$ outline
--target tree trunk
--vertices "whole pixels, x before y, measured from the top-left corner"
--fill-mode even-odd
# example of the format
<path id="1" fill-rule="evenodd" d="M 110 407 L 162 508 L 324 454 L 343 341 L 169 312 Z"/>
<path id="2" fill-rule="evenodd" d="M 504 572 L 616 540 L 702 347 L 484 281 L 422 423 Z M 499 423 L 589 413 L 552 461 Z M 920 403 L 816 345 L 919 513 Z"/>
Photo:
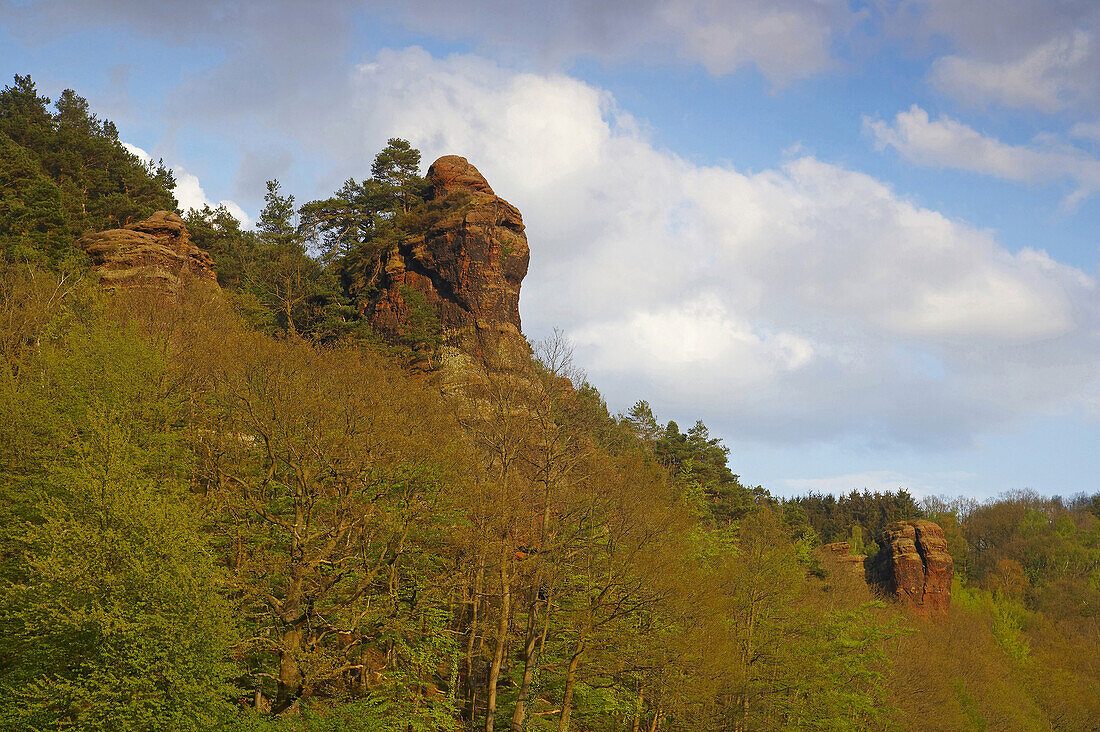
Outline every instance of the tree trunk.
<path id="1" fill-rule="evenodd" d="M 656 732 L 659 728 L 661 717 L 661 706 L 659 702 L 655 709 L 649 732 Z"/>
<path id="2" fill-rule="evenodd" d="M 474 664 L 473 659 L 479 619 L 478 614 L 484 582 L 485 564 L 482 559 L 479 564 L 474 583 L 471 612 L 465 659 L 465 675 L 466 697 L 462 716 L 467 721 L 473 721 L 477 687 L 474 672 Z"/>
<path id="3" fill-rule="evenodd" d="M 746 636 L 742 654 L 742 664 L 744 668 L 745 682 L 741 697 L 741 718 L 735 727 L 736 732 L 745 732 L 750 708 L 749 685 L 751 678 L 750 667 L 752 663 L 753 645 L 753 637 L 756 605 L 754 592 L 750 596 L 749 611 L 746 630 Z"/>
<path id="4" fill-rule="evenodd" d="M 586 625 L 579 637 L 567 669 L 566 682 L 562 705 L 561 715 L 559 719 L 558 732 L 568 732 L 570 724 L 572 698 L 574 690 L 577 670 L 579 666 L 581 656 L 585 648 L 586 636 L 588 629 Z"/>
<path id="5" fill-rule="evenodd" d="M 535 596 L 529 609 L 526 637 L 523 656 L 524 660 L 524 671 L 510 726 L 511 732 L 522 732 L 523 724 L 526 714 L 526 705 L 535 668 L 534 657 L 539 634 L 536 626 L 538 605 L 538 578 L 533 589 Z"/>
<path id="6" fill-rule="evenodd" d="M 298 659 L 301 647 L 301 635 L 299 629 L 295 626 L 284 632 L 280 652 L 280 661 L 277 696 L 272 708 L 272 714 L 280 714 L 294 704 L 301 695 L 302 691 L 303 679 Z"/>
<path id="7" fill-rule="evenodd" d="M 488 682 L 488 693 L 485 732 L 493 732 L 494 727 L 497 696 L 497 687 L 507 639 L 510 610 L 510 587 L 509 564 L 512 558 L 509 549 L 505 548 L 502 554 L 500 567 L 501 599 L 500 618 L 498 628 L 498 637 Z"/>
<path id="8" fill-rule="evenodd" d="M 296 335 L 297 333 L 293 319 L 292 311 L 293 309 L 293 303 L 286 301 L 283 308 L 287 323 L 287 332 L 292 336 Z"/>
<path id="9" fill-rule="evenodd" d="M 632 732 L 639 732 L 642 718 L 642 714 L 644 706 L 643 687 L 639 684 L 638 694 L 636 706 L 636 712 L 633 721 L 632 728 Z"/>

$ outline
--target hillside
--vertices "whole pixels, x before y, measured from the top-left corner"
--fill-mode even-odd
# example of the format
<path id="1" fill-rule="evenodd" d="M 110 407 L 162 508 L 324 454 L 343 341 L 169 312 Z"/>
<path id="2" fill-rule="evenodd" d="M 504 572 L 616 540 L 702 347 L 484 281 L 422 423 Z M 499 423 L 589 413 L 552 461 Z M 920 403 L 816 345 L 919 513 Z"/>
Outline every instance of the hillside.
<path id="1" fill-rule="evenodd" d="M 530 345 L 522 334 L 518 303 L 530 256 L 522 217 L 465 158 L 446 155 L 421 174 L 420 154 L 403 140 L 391 139 L 366 178 L 302 206 L 272 180 L 257 231 L 245 231 L 225 209 L 173 212 L 172 175 L 128 159 L 114 129 L 68 92 L 52 113 L 26 77 L 0 93 L 0 314 L 0 688 L 0 727 L 13 730 L 657 730 L 867 729 L 959 730 L 1096 729 L 1100 700 L 1100 494 L 1066 500 L 1019 493 L 985 504 L 866 493 L 781 500 L 739 481 L 725 446 L 699 421 L 685 433 L 640 402 L 625 415 L 612 414 L 560 337 Z M 84 149 L 79 180 L 103 182 L 83 189 L 59 157 Z M 118 165 L 141 184 L 116 182 Z"/>

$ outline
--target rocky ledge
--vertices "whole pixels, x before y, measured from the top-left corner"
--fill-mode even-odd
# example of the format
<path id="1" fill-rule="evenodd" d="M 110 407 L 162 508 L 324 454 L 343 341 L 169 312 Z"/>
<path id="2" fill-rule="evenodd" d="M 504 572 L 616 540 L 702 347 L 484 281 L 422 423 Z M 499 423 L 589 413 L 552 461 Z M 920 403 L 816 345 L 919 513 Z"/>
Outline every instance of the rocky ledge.
<path id="1" fill-rule="evenodd" d="M 216 282 L 213 260 L 208 254 L 193 243 L 181 217 L 174 212 L 158 211 L 148 218 L 120 229 L 114 229 L 86 235 L 76 242 L 89 256 L 94 271 L 99 273 L 101 283 L 108 288 L 144 288 L 161 291 L 167 294 L 177 293 L 182 284 L 193 279 Z"/>

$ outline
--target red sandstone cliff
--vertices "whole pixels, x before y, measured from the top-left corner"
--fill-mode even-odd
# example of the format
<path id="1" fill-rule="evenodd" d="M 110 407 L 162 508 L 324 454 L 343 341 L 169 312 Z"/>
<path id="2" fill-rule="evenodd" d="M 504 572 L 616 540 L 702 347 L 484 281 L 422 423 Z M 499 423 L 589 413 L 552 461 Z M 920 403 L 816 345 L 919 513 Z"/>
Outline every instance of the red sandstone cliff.
<path id="1" fill-rule="evenodd" d="M 928 617 L 944 617 L 948 612 L 953 574 L 953 561 L 948 551 L 943 529 L 933 522 L 924 520 L 892 522 L 885 527 L 879 539 L 880 552 L 867 560 L 867 579 L 921 615 Z"/>
<path id="2" fill-rule="evenodd" d="M 529 349 L 520 332 L 519 298 L 520 284 L 528 269 L 529 250 L 520 211 L 495 193 L 481 173 L 462 156 L 443 156 L 430 166 L 427 175 L 430 191 L 428 204 L 440 213 L 423 234 L 409 237 L 388 257 L 379 286 L 380 294 L 363 308 L 374 329 L 390 337 L 401 336 L 408 324 L 410 310 L 406 287 L 419 292 L 436 313 L 443 330 L 443 356 L 445 369 L 458 378 L 484 370 L 492 372 L 523 371 L 529 363 Z"/>

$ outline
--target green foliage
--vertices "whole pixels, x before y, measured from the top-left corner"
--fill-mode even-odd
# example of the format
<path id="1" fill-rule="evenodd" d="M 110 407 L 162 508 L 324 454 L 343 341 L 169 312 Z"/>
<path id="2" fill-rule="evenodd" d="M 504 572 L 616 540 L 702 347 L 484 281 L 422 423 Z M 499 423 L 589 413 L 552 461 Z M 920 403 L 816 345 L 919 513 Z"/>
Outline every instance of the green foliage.
<path id="1" fill-rule="evenodd" d="M 319 249 L 323 260 L 330 263 L 351 255 L 364 256 L 363 248 L 374 249 L 370 245 L 393 215 L 394 202 L 387 188 L 376 180 L 370 179 L 360 182 L 350 178 L 331 198 L 307 203 L 300 208 L 302 234 Z"/>
<path id="2" fill-rule="evenodd" d="M 999 593 L 994 593 L 978 588 L 965 587 L 956 581 L 952 590 L 953 600 L 962 607 L 973 612 L 980 612 L 989 618 L 993 635 L 1003 652 L 1014 661 L 1021 664 L 1027 662 L 1030 652 L 1030 647 L 1022 632 L 1026 621 L 1027 611 L 1019 602 Z"/>
<path id="3" fill-rule="evenodd" d="M 70 90 L 63 92 L 51 113 L 48 98 L 39 95 L 31 77 L 16 75 L 13 84 L 0 91 L 0 257 L 54 267 L 83 256 L 72 244 L 83 233 L 117 227 L 145 217 L 160 209 L 174 210 L 177 204 L 171 193 L 175 183 L 172 173 L 162 165 L 146 165 L 122 147 L 114 124 L 91 113 L 85 100 Z"/>
<path id="4" fill-rule="evenodd" d="M 408 141 L 398 138 L 391 138 L 384 149 L 376 156 L 371 169 L 373 179 L 390 193 L 396 204 L 396 208 L 403 212 L 409 212 L 424 199 L 424 179 L 418 175 L 420 164 L 420 152 L 411 146 Z"/>
<path id="5" fill-rule="evenodd" d="M 72 240 L 68 214 L 63 204 L 61 189 L 43 173 L 39 164 L 31 154 L 8 137 L 0 133 L 0 240 L 4 248 L 4 256 L 11 261 L 26 261 L 41 265 L 49 264 L 52 258 L 61 258 L 72 253 L 68 248 Z"/>
<path id="6" fill-rule="evenodd" d="M 825 542 L 848 541 L 851 528 L 857 525 L 867 530 L 867 537 L 873 540 L 879 536 L 884 526 L 892 521 L 921 518 L 925 515 L 921 508 L 907 491 L 900 489 L 896 492 L 885 492 L 853 491 L 847 495 L 837 497 L 830 494 L 817 494 L 812 492 L 795 500 L 803 506 L 811 525 Z"/>
<path id="7" fill-rule="evenodd" d="M 219 284 L 224 288 L 246 288 L 254 274 L 252 267 L 258 245 L 256 234 L 243 231 L 239 222 L 223 205 L 213 209 L 205 205 L 201 210 L 191 209 L 184 215 L 184 222 L 194 243 L 210 254 L 214 261 Z"/>
<path id="8" fill-rule="evenodd" d="M 636 403 L 621 422 L 645 447 L 679 479 L 688 491 L 704 498 L 709 512 L 717 523 L 729 525 L 746 515 L 761 501 L 767 497 L 767 493 L 760 487 L 751 488 L 743 485 L 728 465 L 729 448 L 718 438 L 712 438 L 707 427 L 699 420 L 686 434 L 681 433 L 676 422 L 670 421 L 663 429 L 658 426 L 657 420 L 648 402 L 643 400 Z"/>
<path id="9" fill-rule="evenodd" d="M 272 334 L 308 336 L 318 342 L 329 343 L 348 338 L 370 338 L 367 323 L 359 322 L 358 312 L 343 289 L 337 272 L 306 254 L 304 239 L 296 222 L 292 196 L 284 196 L 277 181 L 268 181 L 267 205 L 261 215 L 259 233 L 242 231 L 239 222 L 223 207 L 189 211 L 185 220 L 194 242 L 213 256 L 220 285 L 229 289 L 243 316 L 256 327 Z"/>
<path id="10" fill-rule="evenodd" d="M 863 541 L 862 528 L 857 524 L 852 526 L 850 540 L 849 538 L 850 548 L 850 554 L 857 555 L 864 555 L 868 554 L 867 548 Z"/>
<path id="11" fill-rule="evenodd" d="M 988 722 L 982 717 L 980 709 L 973 696 L 966 691 L 964 683 L 958 679 L 954 679 L 952 683 L 956 699 L 969 724 L 969 728 L 975 732 L 984 732 L 988 727 Z"/>
<path id="12" fill-rule="evenodd" d="M 1056 615 L 1096 616 L 1096 611 L 1089 609 L 1100 597 L 1095 593 L 1100 564 L 1100 524 L 1083 498 L 1075 504 L 1068 505 L 1058 497 L 1047 499 L 1031 493 L 1012 493 L 972 509 L 966 516 L 963 530 L 971 579 L 986 587 L 1024 598 L 1032 608 L 1044 608 Z"/>
<path id="13" fill-rule="evenodd" d="M 296 213 L 293 195 L 284 196 L 281 192 L 281 186 L 277 180 L 270 180 L 266 182 L 267 192 L 264 197 L 265 207 L 261 212 L 257 228 L 265 242 L 271 245 L 287 245 L 297 241 L 297 227 L 294 221 Z"/>
<path id="14" fill-rule="evenodd" d="M 5 523 L 1 536 L 5 567 L 0 606 L 2 633 L 0 684 L 4 689 L 0 718 L 10 729 L 71 728 L 97 730 L 210 729 L 228 712 L 230 666 L 227 655 L 233 632 L 200 516 L 189 506 L 189 495 L 175 465 L 186 458 L 181 435 L 170 427 L 178 404 L 161 392 L 164 360 L 130 330 L 95 321 L 68 329 L 33 355 L 34 369 L 7 384 L 0 397 L 8 416 L 34 421 L 40 446 L 0 475 L 0 483 L 17 519 Z M 1 435 L 6 453 L 14 434 Z"/>
<path id="15" fill-rule="evenodd" d="M 442 344 L 442 327 L 435 310 L 427 301 L 425 295 L 418 290 L 405 286 L 401 286 L 400 293 L 407 309 L 405 330 L 401 337 L 403 343 L 427 360 L 430 369 L 435 353 Z"/>
<path id="16" fill-rule="evenodd" d="M 238 300 L 249 320 L 273 334 L 304 336 L 321 343 L 354 340 L 379 342 L 362 316 L 363 304 L 378 295 L 377 287 L 388 256 L 410 236 L 420 234 L 446 210 L 462 203 L 457 199 L 424 204 L 425 180 L 417 174 L 421 154 L 405 141 L 393 138 L 376 158 L 370 180 L 349 179 L 330 197 L 296 207 L 294 195 L 286 194 L 277 180 L 269 181 L 256 232 L 245 232 L 224 207 L 189 212 L 185 220 L 195 242 L 213 255 L 220 284 L 246 296 Z M 417 351 L 430 362 L 442 336 L 434 308 L 413 294 L 405 299 L 409 307 L 408 329 L 400 347 Z"/>
<path id="17" fill-rule="evenodd" d="M 885 684 L 889 663 L 885 650 L 887 642 L 903 632 L 897 623 L 884 623 L 875 616 L 875 612 L 883 607 L 881 603 L 869 603 L 851 611 L 835 611 L 826 614 L 815 635 L 818 644 L 813 657 L 823 665 L 825 684 L 817 683 L 807 690 L 808 711 L 801 726 L 812 729 L 842 730 L 847 729 L 874 729 L 884 727 L 891 712 L 890 691 Z"/>
<path id="18" fill-rule="evenodd" d="M 644 443 L 649 445 L 656 441 L 661 432 L 657 419 L 647 401 L 639 400 L 626 415 L 625 422 L 635 436 Z"/>

